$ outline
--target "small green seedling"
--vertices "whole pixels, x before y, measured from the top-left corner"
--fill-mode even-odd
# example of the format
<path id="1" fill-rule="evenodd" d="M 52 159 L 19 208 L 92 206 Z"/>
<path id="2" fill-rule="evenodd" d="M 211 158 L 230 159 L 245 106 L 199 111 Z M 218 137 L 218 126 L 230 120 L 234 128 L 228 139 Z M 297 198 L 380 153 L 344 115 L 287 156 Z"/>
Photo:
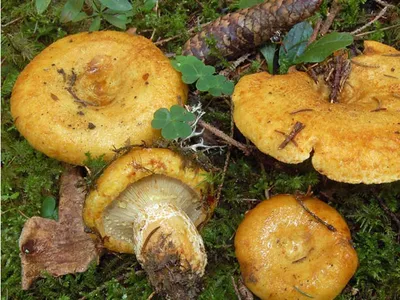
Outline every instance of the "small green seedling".
<path id="1" fill-rule="evenodd" d="M 234 85 L 232 81 L 230 81 L 221 75 L 215 75 L 215 68 L 212 66 L 205 65 L 202 61 L 197 58 L 193 56 L 177 56 L 176 59 L 171 62 L 173 67 L 178 71 L 182 73 L 182 81 L 188 84 L 192 84 L 196 82 L 196 88 L 200 91 L 208 91 L 212 95 L 217 97 L 223 94 L 227 95 L 231 95 L 233 93 Z"/>
<path id="2" fill-rule="evenodd" d="M 56 207 L 56 200 L 54 197 L 48 196 L 43 199 L 43 200 L 41 208 L 41 217 L 51 219 L 58 220 L 58 211 Z"/>
<path id="3" fill-rule="evenodd" d="M 188 111 L 181 106 L 177 105 L 173 105 L 169 110 L 165 108 L 158 109 L 154 114 L 154 117 L 151 124 L 154 129 L 161 129 L 161 134 L 165 139 L 169 140 L 173 140 L 179 138 L 183 139 L 189 137 L 192 132 L 192 128 L 188 123 L 194 122 L 196 118 L 194 114 Z"/>
<path id="4" fill-rule="evenodd" d="M 326 35 L 307 46 L 309 40 L 313 32 L 311 25 L 307 22 L 301 22 L 294 26 L 285 37 L 279 50 L 279 74 L 286 74 L 290 66 L 303 63 L 315 63 L 323 61 L 330 55 L 336 51 L 344 48 L 353 43 L 353 36 L 348 33 L 342 33 L 334 32 Z M 270 73 L 272 74 L 273 59 L 275 54 L 276 48 L 273 44 L 269 44 L 261 48 L 261 52 L 267 61 Z"/>
<path id="5" fill-rule="evenodd" d="M 93 19 L 89 30 L 92 31 L 100 30 L 101 21 L 104 20 L 118 28 L 125 30 L 127 25 L 131 20 L 129 19 L 133 16 L 132 5 L 129 0 L 90 0 L 85 2 L 84 0 L 67 0 L 61 12 L 60 21 L 64 23 L 71 22 L 78 22 L 87 19 Z M 47 8 L 51 1 L 49 0 L 35 0 L 36 9 L 39 14 L 43 13 Z M 85 4 L 92 13 L 89 16 L 83 9 Z"/>

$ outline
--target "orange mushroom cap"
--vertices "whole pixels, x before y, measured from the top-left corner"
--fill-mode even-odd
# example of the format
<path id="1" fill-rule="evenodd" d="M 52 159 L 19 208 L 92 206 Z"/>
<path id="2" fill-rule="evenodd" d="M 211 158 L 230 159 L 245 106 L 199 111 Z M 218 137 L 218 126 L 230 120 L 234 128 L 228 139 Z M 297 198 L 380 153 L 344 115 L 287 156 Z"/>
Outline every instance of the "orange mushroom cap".
<path id="1" fill-rule="evenodd" d="M 286 75 L 271 75 L 265 72 L 244 76 L 236 86 L 232 99 L 234 104 L 234 118 L 237 128 L 263 152 L 285 163 L 299 163 L 309 158 L 312 152 L 312 162 L 317 171 L 336 181 L 352 183 L 382 183 L 400 180 L 400 52 L 393 48 L 373 41 L 366 41 L 364 54 L 352 59 L 351 72 L 337 103 L 330 103 L 328 99 L 329 91 L 322 79 L 317 84 L 307 73 L 295 71 Z M 302 128 L 292 141 L 282 148 L 282 143 L 291 132 L 296 124 Z"/>
<path id="2" fill-rule="evenodd" d="M 245 285 L 255 294 L 262 299 L 307 299 L 311 298 L 320 299 L 333 299 L 340 293 L 357 269 L 358 261 L 357 255 L 350 242 L 351 237 L 349 229 L 345 221 L 334 208 L 315 198 L 306 198 L 302 200 L 305 207 L 325 222 L 332 226 L 331 230 L 306 211 L 293 195 L 278 195 L 262 202 L 246 214 L 236 233 L 235 242 L 235 250 Z"/>
<path id="3" fill-rule="evenodd" d="M 105 159 L 112 159 L 113 149 L 132 144 L 150 143 L 159 137 L 160 133 L 151 127 L 154 112 L 158 109 L 185 102 L 187 98 L 187 86 L 182 82 L 180 74 L 174 70 L 166 56 L 149 40 L 140 36 L 133 36 L 123 32 L 101 31 L 102 32 L 81 33 L 65 37 L 52 44 L 35 57 L 21 73 L 14 87 L 11 99 L 11 111 L 16 127 L 33 147 L 51 157 L 73 164 L 83 164 L 86 158 L 85 153 L 90 152 L 94 157 L 105 154 Z"/>

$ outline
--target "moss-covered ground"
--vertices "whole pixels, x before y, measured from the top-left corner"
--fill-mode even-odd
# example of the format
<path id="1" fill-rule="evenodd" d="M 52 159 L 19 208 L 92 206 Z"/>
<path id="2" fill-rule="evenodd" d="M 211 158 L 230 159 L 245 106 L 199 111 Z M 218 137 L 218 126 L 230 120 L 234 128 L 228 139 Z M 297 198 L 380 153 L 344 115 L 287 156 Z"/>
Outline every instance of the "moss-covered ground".
<path id="1" fill-rule="evenodd" d="M 34 1 L 4 0 L 2 4 L 2 84 L 1 97 L 2 123 L 1 165 L 2 169 L 1 244 L 1 298 L 6 299 L 146 299 L 153 293 L 144 274 L 134 257 L 130 255 L 108 254 L 103 257 L 99 266 L 93 266 L 85 273 L 68 275 L 57 278 L 46 277 L 37 281 L 29 291 L 21 291 L 21 270 L 18 245 L 18 239 L 24 223 L 30 216 L 40 215 L 40 207 L 44 196 L 58 196 L 58 180 L 62 170 L 61 164 L 32 149 L 15 128 L 9 110 L 9 103 L 12 87 L 18 75 L 27 63 L 46 46 L 65 35 L 87 30 L 90 24 L 85 21 L 63 24 L 59 20 L 60 11 L 65 1 L 52 1 L 48 10 L 40 16 L 35 12 Z M 237 299 L 232 281 L 240 276 L 239 267 L 234 255 L 233 240 L 235 231 L 245 213 L 268 195 L 304 191 L 311 185 L 314 194 L 338 209 L 348 222 L 351 228 L 354 244 L 359 256 L 360 264 L 358 271 L 338 299 L 400 299 L 400 250 L 398 231 L 393 216 L 400 213 L 400 183 L 367 186 L 342 184 L 330 181 L 313 170 L 309 162 L 294 166 L 285 165 L 264 156 L 244 156 L 238 149 L 232 149 L 230 162 L 227 171 L 219 205 L 213 217 L 202 232 L 205 242 L 209 259 L 204 286 L 200 299 Z M 161 0 L 157 11 L 142 12 L 143 0 L 133 0 L 134 14 L 128 27 L 135 27 L 139 33 L 155 40 L 178 36 L 160 46 L 165 53 L 179 53 L 182 45 L 189 36 L 188 29 L 211 20 L 235 8 L 238 1 L 202 0 Z M 363 25 L 380 11 L 374 1 L 358 0 L 345 1 L 342 11 L 335 19 L 333 29 L 340 31 L 350 31 Z M 400 23 L 400 9 L 395 9 L 366 30 L 373 32 L 361 37 L 365 39 L 375 39 L 400 48 Z M 205 120 L 229 134 L 231 120 L 228 100 L 200 94 L 200 99 L 206 108 Z M 217 168 L 223 169 L 227 148 L 219 152 L 210 152 L 209 156 Z M 325 1 L 320 12 L 320 17 L 325 18 L 331 1 Z M 255 61 L 249 68 L 241 73 L 257 71 L 261 64 Z M 116 29 L 103 21 L 101 29 Z M 239 132 L 235 132 L 235 139 L 245 142 Z M 354 45 L 362 50 L 362 43 L 358 40 Z M 389 26 L 395 27 L 388 30 L 379 30 Z M 215 180 L 220 181 L 220 174 Z"/>

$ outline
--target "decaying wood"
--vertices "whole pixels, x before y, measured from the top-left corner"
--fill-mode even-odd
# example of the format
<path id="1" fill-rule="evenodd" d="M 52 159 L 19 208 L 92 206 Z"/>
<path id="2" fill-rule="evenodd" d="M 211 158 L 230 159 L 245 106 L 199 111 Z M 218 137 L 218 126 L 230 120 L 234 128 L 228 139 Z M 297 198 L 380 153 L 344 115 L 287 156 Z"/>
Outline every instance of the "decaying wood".
<path id="1" fill-rule="evenodd" d="M 86 193 L 82 176 L 78 167 L 67 166 L 61 178 L 59 213 L 59 221 L 37 217 L 33 217 L 27 220 L 24 226 L 19 240 L 20 254 L 22 266 L 22 288 L 25 290 L 29 288 L 35 279 L 39 278 L 45 271 L 53 276 L 61 276 L 69 273 L 82 272 L 86 271 L 91 262 L 98 262 L 102 249 L 100 242 L 92 235 L 85 233 L 85 228 L 82 217 L 82 211 Z"/>

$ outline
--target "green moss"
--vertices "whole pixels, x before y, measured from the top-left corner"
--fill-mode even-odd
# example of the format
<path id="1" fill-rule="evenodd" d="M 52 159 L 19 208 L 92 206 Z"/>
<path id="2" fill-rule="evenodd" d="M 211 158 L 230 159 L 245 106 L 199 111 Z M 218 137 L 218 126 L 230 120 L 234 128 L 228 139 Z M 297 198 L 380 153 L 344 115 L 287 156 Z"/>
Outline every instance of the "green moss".
<path id="1" fill-rule="evenodd" d="M 64 2 L 53 3 L 43 15 L 36 15 L 32 1 L 6 1 L 2 1 L 3 25 L 20 18 L 2 29 L 2 55 L 5 60 L 2 65 L 2 260 L 2 299 L 115 299 L 147 299 L 153 291 L 134 256 L 109 254 L 102 257 L 100 265 L 91 267 L 87 272 L 55 278 L 48 276 L 37 281 L 30 291 L 22 291 L 20 287 L 21 275 L 18 240 L 23 225 L 27 217 L 39 215 L 42 198 L 50 195 L 58 199 L 58 184 L 62 168 L 61 164 L 34 150 L 24 138 L 19 135 L 13 124 L 9 110 L 9 100 L 13 84 L 22 68 L 43 48 L 66 34 L 75 33 L 88 28 L 89 23 L 60 24 L 58 16 Z M 299 165 L 289 166 L 265 157 L 251 156 L 246 157 L 234 148 L 226 175 L 220 203 L 212 218 L 202 231 L 209 261 L 206 272 L 204 286 L 200 299 L 235 299 L 232 277 L 237 278 L 240 274 L 239 267 L 234 255 L 234 234 L 245 213 L 269 195 L 280 193 L 292 193 L 298 190 L 304 192 L 311 186 L 315 195 L 335 206 L 348 222 L 352 232 L 354 244 L 360 258 L 360 267 L 339 299 L 395 299 L 400 297 L 399 282 L 400 267 L 398 263 L 400 256 L 396 225 L 382 207 L 381 201 L 394 213 L 398 215 L 400 211 L 400 183 L 374 186 L 346 185 L 330 181 L 314 171 L 309 162 Z M 145 13 L 142 8 L 143 0 L 134 0 L 133 4 L 135 8 L 132 23 L 127 27 L 136 27 L 140 33 L 155 40 L 175 37 L 171 42 L 161 45 L 164 53 L 179 52 L 183 44 L 189 36 L 187 29 L 211 20 L 222 14 L 225 7 L 221 1 L 209 0 L 161 1 L 157 12 Z M 343 11 L 337 16 L 334 26 L 339 31 L 351 31 L 367 22 L 365 0 L 343 1 Z M 206 110 L 205 120 L 226 132 L 230 131 L 230 121 L 229 105 L 220 99 L 214 99 L 202 94 L 199 98 Z M 400 27 L 385 31 L 378 31 L 367 37 L 399 46 Z M 221 154 L 216 151 L 207 153 L 215 168 L 223 169 L 226 151 Z M 99 160 L 92 160 L 89 164 L 93 175 L 100 172 L 105 164 Z M 379 23 L 375 23 L 369 30 L 379 29 L 388 26 L 385 18 Z M 325 0 L 320 15 L 326 17 L 328 5 L 331 1 Z M 208 178 L 217 185 L 221 182 L 221 172 L 216 176 Z M 256 72 L 260 66 L 254 61 L 249 72 Z M 245 143 L 244 138 L 237 134 L 235 138 Z M 400 22 L 395 20 L 390 25 Z"/>

